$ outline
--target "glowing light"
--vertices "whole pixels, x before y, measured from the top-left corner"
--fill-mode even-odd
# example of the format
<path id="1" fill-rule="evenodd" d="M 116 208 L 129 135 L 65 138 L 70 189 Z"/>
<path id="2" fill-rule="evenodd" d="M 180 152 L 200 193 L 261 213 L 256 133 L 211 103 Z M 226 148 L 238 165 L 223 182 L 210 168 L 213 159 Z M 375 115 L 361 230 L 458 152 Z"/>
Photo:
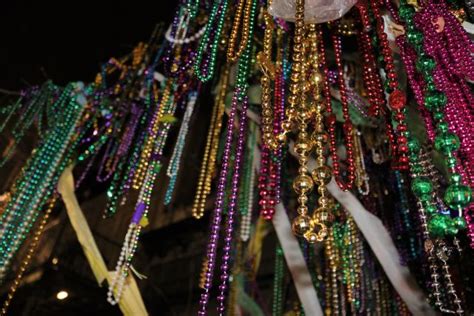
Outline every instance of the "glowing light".
<path id="1" fill-rule="evenodd" d="M 58 292 L 56 296 L 58 300 L 63 300 L 67 298 L 69 294 L 68 293 L 67 291 L 63 290 L 62 290 Z"/>

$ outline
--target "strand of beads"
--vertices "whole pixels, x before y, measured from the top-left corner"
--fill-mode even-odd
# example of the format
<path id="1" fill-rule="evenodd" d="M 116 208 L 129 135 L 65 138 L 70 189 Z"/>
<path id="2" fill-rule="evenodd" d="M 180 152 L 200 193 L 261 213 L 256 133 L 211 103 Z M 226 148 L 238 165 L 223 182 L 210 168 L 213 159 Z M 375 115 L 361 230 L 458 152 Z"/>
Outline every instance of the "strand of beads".
<path id="1" fill-rule="evenodd" d="M 284 259 L 283 250 L 279 244 L 276 248 L 275 253 L 274 277 L 273 282 L 273 291 L 272 314 L 274 316 L 283 316 L 283 299 L 284 265 Z"/>
<path id="2" fill-rule="evenodd" d="M 232 180 L 231 192 L 228 204 L 225 230 L 223 252 L 221 264 L 221 280 L 219 288 L 219 295 L 217 296 L 218 306 L 217 308 L 219 315 L 223 315 L 225 308 L 225 297 L 229 276 L 231 253 L 231 248 L 233 240 L 233 232 L 238 195 L 240 172 L 245 142 L 245 133 L 247 125 L 248 96 L 245 96 L 242 105 L 242 113 L 239 126 L 239 135 L 237 141 L 237 145 Z M 237 93 L 240 91 L 236 91 L 236 95 Z"/>
<path id="3" fill-rule="evenodd" d="M 194 201 L 192 211 L 193 218 L 199 219 L 204 215 L 205 205 L 208 196 L 211 191 L 211 183 L 213 175 L 215 171 L 219 141 L 219 135 L 221 134 L 222 124 L 222 119 L 225 108 L 225 97 L 227 92 L 229 76 L 229 67 L 225 65 L 221 75 L 220 87 L 216 96 L 211 116 L 211 120 L 206 142 L 203 159 L 202 162 Z"/>
<path id="4" fill-rule="evenodd" d="M 252 14 L 251 10 L 257 7 L 252 5 L 253 2 L 257 2 L 257 0 L 242 0 L 238 2 L 231 31 L 228 41 L 227 54 L 227 58 L 228 62 L 234 63 L 240 58 L 247 46 L 249 40 L 250 32 L 250 21 Z M 240 44 L 237 51 L 235 51 L 237 37 L 240 37 Z M 239 32 L 241 21 L 242 23 L 242 30 Z"/>
<path id="5" fill-rule="evenodd" d="M 407 145 L 407 139 L 405 133 L 407 129 L 405 113 L 406 103 L 406 97 L 399 87 L 398 78 L 387 36 L 384 29 L 384 21 L 380 12 L 380 4 L 376 1 L 371 0 L 371 6 L 376 24 L 376 33 L 379 41 L 384 62 L 384 67 L 388 84 L 386 89 L 389 94 L 388 103 L 392 111 L 392 119 L 397 123 L 392 123 L 393 128 L 397 130 L 396 137 L 396 144 L 397 142 L 396 152 L 391 153 L 394 159 L 392 167 L 398 170 L 408 170 L 408 159 L 407 154 L 408 150 Z"/>
<path id="6" fill-rule="evenodd" d="M 230 164 L 230 157 L 234 134 L 233 129 L 236 119 L 238 103 L 238 96 L 240 92 L 238 88 L 234 93 L 232 104 L 227 125 L 226 138 L 222 160 L 222 165 L 218 183 L 215 205 L 211 222 L 210 236 L 206 254 L 207 260 L 205 276 L 203 284 L 203 292 L 200 298 L 200 306 L 198 314 L 202 316 L 207 315 L 207 310 L 215 267 L 220 227 L 224 205 L 224 198 L 225 190 Z M 228 223 L 225 234 L 232 233 L 233 215 L 233 207 L 231 207 L 228 213 L 229 219 L 232 219 L 232 222 Z M 242 102 L 242 112 L 240 118 L 241 126 L 246 120 L 247 102 Z M 242 140 L 237 144 L 243 148 L 243 129 L 239 127 L 239 134 L 238 138 Z M 222 281 L 227 282 L 228 274 L 222 276 Z M 236 173 L 236 184 L 238 186 L 238 173 Z M 232 237 L 225 237 L 227 238 L 229 243 L 232 241 Z M 230 251 L 230 245 L 225 250 Z M 226 291 L 225 286 L 220 291 Z M 223 296 L 219 301 L 223 303 Z M 219 313 L 222 313 L 221 309 L 219 305 Z M 228 269 L 228 264 L 224 268 Z M 231 259 L 226 256 L 227 260 Z"/>
<path id="7" fill-rule="evenodd" d="M 342 190 L 349 190 L 352 188 L 355 178 L 355 171 L 353 147 L 353 126 L 350 118 L 344 79 L 343 75 L 342 52 L 341 39 L 337 34 L 333 34 L 332 37 L 338 72 L 338 78 L 339 88 L 344 120 L 343 128 L 344 132 L 345 145 L 347 154 L 346 161 L 348 165 L 347 170 L 348 173 L 346 182 L 339 177 L 341 171 L 337 149 L 335 132 L 336 128 L 336 118 L 332 110 L 330 89 L 329 85 L 328 70 L 326 62 L 326 50 L 321 32 L 320 30 L 319 39 L 321 54 L 321 63 L 323 64 L 324 78 L 325 76 L 323 93 L 325 97 L 326 105 L 326 111 L 329 115 L 327 119 L 329 136 L 329 146 L 331 153 L 333 167 L 332 170 L 336 181 Z"/>
<path id="8" fill-rule="evenodd" d="M 438 90 L 433 78 L 432 73 L 436 65 L 436 61 L 425 53 L 423 47 L 423 35 L 414 24 L 414 9 L 402 1 L 399 11 L 400 17 L 406 24 L 406 34 L 407 42 L 413 46 L 418 55 L 417 65 L 426 83 L 425 87 L 424 104 L 427 110 L 431 112 L 434 121 L 436 126 L 436 135 L 434 141 L 435 149 L 444 154 L 446 163 L 451 173 L 449 177 L 449 184 L 444 193 L 444 202 L 453 210 L 457 212 L 457 222 L 460 228 L 465 225 L 461 217 L 463 214 L 462 209 L 468 207 L 471 201 L 472 192 L 470 187 L 462 183 L 467 180 L 464 172 L 461 167 L 456 169 L 457 160 L 455 155 L 460 146 L 459 139 L 457 135 L 449 131 L 449 127 L 443 112 L 447 102 L 446 94 Z M 468 224 L 470 224 L 470 214 L 465 214 L 465 218 Z M 468 234 L 473 238 L 474 235 Z M 471 228 L 474 229 L 474 224 Z M 452 216 L 456 217 L 453 213 Z"/>
<path id="9" fill-rule="evenodd" d="M 436 243 L 431 239 L 431 235 L 438 238 L 443 238 L 447 235 L 455 235 L 459 229 L 464 225 L 462 218 L 458 217 L 453 220 L 449 215 L 438 212 L 438 208 L 436 204 L 440 202 L 440 198 L 436 198 L 436 192 L 433 184 L 428 177 L 426 165 L 424 167 L 420 159 L 423 155 L 420 144 L 415 138 L 411 138 L 408 143 L 410 164 L 410 174 L 413 180 L 411 187 L 414 194 L 417 198 L 420 217 L 422 224 L 425 251 L 428 255 L 428 260 L 430 264 L 431 275 L 432 281 L 431 285 L 435 301 L 435 305 L 440 311 L 454 313 L 445 308 L 441 298 L 439 278 L 439 266 L 436 261 L 435 255 L 438 255 Z M 446 285 L 455 297 L 453 301 L 457 306 L 456 313 L 462 314 L 462 308 L 451 281 L 449 281 Z M 443 262 L 443 268 L 447 274 L 446 279 L 450 278 L 449 271 L 445 267 L 447 259 L 441 259 Z"/>
<path id="10" fill-rule="evenodd" d="M 380 74 L 377 70 L 377 65 L 369 34 L 371 27 L 368 12 L 368 6 L 366 1 L 359 1 L 356 5 L 358 9 L 360 18 L 363 25 L 363 30 L 358 33 L 358 43 L 362 58 L 363 79 L 363 83 L 369 104 L 369 110 L 368 108 L 369 115 L 377 117 L 379 116 L 385 104 L 383 94 L 382 83 Z"/>
<path id="11" fill-rule="evenodd" d="M 306 130 L 309 117 L 309 112 L 305 105 L 305 90 L 303 89 L 304 81 L 303 79 L 306 74 L 306 66 L 304 62 L 304 43 L 303 39 L 305 35 L 304 14 L 304 0 L 296 0 L 295 31 L 293 50 L 293 58 L 292 73 L 290 77 L 291 82 L 289 90 L 290 94 L 288 100 L 289 106 L 287 110 L 287 115 L 288 123 L 297 123 L 298 130 L 297 139 L 294 148 L 299 164 L 298 175 L 293 182 L 293 188 L 298 196 L 297 217 L 293 220 L 292 227 L 293 233 L 298 236 L 303 237 L 312 230 L 311 220 L 308 214 L 308 209 L 307 205 L 308 199 L 307 195 L 312 189 L 314 185 L 307 168 L 308 158 L 312 145 L 310 138 Z M 284 133 L 291 129 L 287 126 Z M 295 107 L 299 104 L 299 108 Z"/>
<path id="12" fill-rule="evenodd" d="M 449 130 L 459 137 L 459 143 L 457 172 L 462 175 L 463 184 L 470 184 L 471 192 L 474 187 L 474 176 L 472 167 L 474 163 L 474 142 L 472 135 L 474 128 L 472 109 L 474 105 L 474 95 L 471 89 L 466 88 L 466 79 L 472 80 L 474 76 L 474 60 L 472 56 L 474 45 L 457 19 L 453 16 L 444 3 L 435 3 L 428 0 L 415 16 L 413 20 L 417 28 L 423 32 L 423 46 L 427 55 L 432 58 L 419 58 L 417 62 L 422 70 L 426 69 L 423 64 L 429 62 L 432 71 L 433 81 L 437 89 L 445 94 L 447 99 L 444 109 L 445 119 L 449 126 Z M 471 223 L 474 212 L 474 205 L 470 204 L 466 210 L 464 215 L 469 225 L 468 235 L 472 241 L 470 246 L 474 248 L 474 223 Z"/>
<path id="13" fill-rule="evenodd" d="M 262 73 L 260 81 L 262 91 L 261 98 L 261 105 L 262 109 L 261 114 L 261 120 L 262 140 L 265 146 L 272 150 L 277 149 L 281 144 L 277 141 L 278 137 L 272 134 L 273 126 L 272 126 L 274 115 L 272 107 L 271 84 L 271 80 L 275 80 L 276 76 L 275 66 L 271 63 L 273 34 L 274 24 L 271 16 L 266 9 L 263 14 L 265 25 L 263 44 L 263 51 L 259 53 L 257 57 Z M 269 0 L 268 7 L 272 3 Z"/>
<path id="14" fill-rule="evenodd" d="M 167 176 L 170 178 L 167 190 L 165 194 L 164 204 L 167 205 L 171 202 L 176 182 L 182 155 L 188 132 L 189 128 L 189 123 L 193 113 L 197 97 L 197 92 L 192 92 L 189 97 L 185 113 L 184 112 L 183 118 L 176 142 L 169 164 L 167 171 Z"/>
<path id="15" fill-rule="evenodd" d="M 0 276 L 2 277 L 7 271 L 15 254 L 27 236 L 38 215 L 37 210 L 41 208 L 51 194 L 56 182 L 69 160 L 77 142 L 73 141 L 75 130 L 83 111 L 86 101 L 82 91 L 83 84 L 74 85 L 75 91 L 65 90 L 69 99 L 61 114 L 50 129 L 50 133 L 46 134 L 41 146 L 36 150 L 23 169 L 22 174 L 15 183 L 15 190 L 2 215 L 0 230 Z"/>
<path id="16" fill-rule="evenodd" d="M 171 91 L 173 86 L 173 80 L 168 80 L 161 99 L 161 102 L 157 104 L 157 107 L 151 120 L 148 128 L 148 132 L 145 137 L 145 142 L 143 146 L 137 168 L 134 174 L 132 185 L 133 189 L 139 190 L 145 176 L 153 149 L 153 145 L 157 134 L 159 129 L 160 123 L 159 119 L 164 107 L 159 107 L 165 105 L 172 99 Z"/>
<path id="17" fill-rule="evenodd" d="M 142 183 L 132 219 L 127 231 L 118 261 L 116 265 L 115 272 L 107 294 L 107 300 L 110 304 L 114 305 L 118 304 L 121 298 L 126 279 L 129 273 L 130 267 L 135 253 L 138 246 L 138 242 L 141 231 L 143 225 L 142 220 L 147 216 L 150 205 L 151 196 L 156 178 L 160 171 L 162 165 L 158 158 L 161 157 L 165 143 L 169 134 L 171 123 L 162 119 L 167 115 L 173 115 L 176 109 L 176 103 L 173 101 L 174 97 L 172 96 L 170 102 L 161 106 L 157 117 L 159 124 L 157 133 L 155 137 L 151 154 L 151 159 L 149 163 Z"/>
<path id="18" fill-rule="evenodd" d="M 48 221 L 57 199 L 57 195 L 55 193 L 50 200 L 42 217 L 41 221 L 35 231 L 32 239 L 29 245 L 28 250 L 25 257 L 21 263 L 20 267 L 10 288 L 8 292 L 7 297 L 3 304 L 0 314 L 3 316 L 7 314 L 8 308 L 18 288 L 26 270 L 31 262 L 34 253 L 38 248 L 40 239 L 44 231 L 44 229 Z"/>
<path id="19" fill-rule="evenodd" d="M 319 71 L 319 64 L 320 62 L 318 54 L 317 30 L 315 24 L 308 24 L 308 41 L 307 62 L 311 80 L 311 86 L 312 100 L 311 105 L 314 110 L 314 130 L 311 137 L 315 148 L 316 156 L 316 167 L 311 173 L 312 179 L 317 186 L 317 190 L 319 195 L 317 208 L 313 211 L 311 224 L 312 222 L 313 230 L 304 236 L 310 242 L 323 241 L 328 233 L 328 226 L 332 219 L 330 213 L 334 203 L 327 190 L 326 186 L 331 181 L 332 175 L 332 171 L 330 167 L 326 165 L 326 158 L 324 155 L 325 148 L 328 143 L 329 137 L 324 128 L 323 120 L 324 120 L 323 112 L 324 106 L 321 95 L 322 83 L 323 79 Z"/>
<path id="20" fill-rule="evenodd" d="M 213 77 L 215 69 L 217 53 L 227 10 L 228 4 L 228 0 L 215 0 L 207 23 L 206 28 L 198 47 L 197 54 L 194 66 L 194 72 L 198 79 L 203 82 L 207 82 Z M 213 25 L 217 22 L 217 26 Z"/>

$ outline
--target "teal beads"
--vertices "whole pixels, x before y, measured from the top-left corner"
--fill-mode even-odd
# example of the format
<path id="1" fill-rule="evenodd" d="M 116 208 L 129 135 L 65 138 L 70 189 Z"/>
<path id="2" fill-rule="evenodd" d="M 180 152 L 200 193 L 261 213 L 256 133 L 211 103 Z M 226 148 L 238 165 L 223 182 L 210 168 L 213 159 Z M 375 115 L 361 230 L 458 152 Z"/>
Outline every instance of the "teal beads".
<path id="1" fill-rule="evenodd" d="M 435 137 L 435 143 L 434 141 L 435 148 L 436 150 L 441 152 L 446 155 L 450 155 L 453 152 L 459 149 L 460 143 L 459 139 L 455 134 L 447 132 L 449 133 L 439 134 Z"/>
<path id="2" fill-rule="evenodd" d="M 452 209 L 460 209 L 466 207 L 470 203 L 472 194 L 471 190 L 468 186 L 460 184 L 452 184 L 448 186 L 445 192 L 444 199 L 445 203 Z"/>

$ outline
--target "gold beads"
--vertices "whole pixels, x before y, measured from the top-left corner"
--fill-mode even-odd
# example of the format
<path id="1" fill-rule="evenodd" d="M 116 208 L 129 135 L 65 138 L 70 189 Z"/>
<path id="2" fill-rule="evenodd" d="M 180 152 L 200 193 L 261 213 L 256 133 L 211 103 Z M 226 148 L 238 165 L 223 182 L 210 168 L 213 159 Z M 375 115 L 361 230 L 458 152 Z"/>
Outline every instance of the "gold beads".
<path id="1" fill-rule="evenodd" d="M 311 172 L 311 174 L 314 181 L 314 182 L 319 183 L 326 185 L 331 181 L 332 175 L 332 170 L 329 166 L 325 165 L 321 165 L 317 167 Z"/>
<path id="2" fill-rule="evenodd" d="M 312 190 L 313 186 L 313 181 L 310 176 L 304 174 L 300 174 L 294 181 L 293 183 L 293 187 L 296 193 L 299 194 L 304 194 L 308 193 Z"/>
<path id="3" fill-rule="evenodd" d="M 57 199 L 57 195 L 55 193 L 50 199 L 43 216 L 41 221 L 37 227 L 29 246 L 28 250 L 25 257 L 21 263 L 19 270 L 10 288 L 6 299 L 3 304 L 0 314 L 2 316 L 7 314 L 8 308 L 16 292 L 26 270 L 30 263 L 34 253 L 38 247 L 40 239 L 44 231 L 44 229 L 49 219 L 51 213 L 55 205 Z"/>
<path id="4" fill-rule="evenodd" d="M 311 223 L 311 219 L 309 216 L 305 215 L 298 215 L 293 221 L 292 225 L 292 229 L 295 235 L 300 237 L 304 237 L 308 232 L 310 232 L 312 226 Z"/>
<path id="5" fill-rule="evenodd" d="M 289 89 L 288 107 L 286 111 L 288 121 L 282 126 L 284 130 L 289 132 L 293 121 L 298 128 L 298 135 L 293 148 L 300 165 L 297 176 L 293 183 L 293 188 L 298 195 L 297 215 L 293 222 L 292 228 L 295 235 L 305 238 L 310 243 L 323 241 L 328 236 L 328 226 L 331 216 L 331 209 L 334 204 L 328 194 L 326 187 L 332 177 L 332 169 L 325 165 L 324 149 L 328 142 L 329 136 L 324 130 L 322 109 L 325 107 L 320 103 L 323 78 L 319 70 L 319 64 L 317 36 L 317 28 L 315 24 L 304 25 L 304 0 L 296 0 L 296 11 L 295 32 L 293 50 L 293 63 Z M 308 195 L 316 184 L 320 196 L 319 205 L 315 212 L 310 217 L 306 204 L 308 200 Z M 307 167 L 310 154 L 314 148 L 316 155 L 317 167 L 310 173 Z M 308 132 L 309 122 L 315 120 L 313 133 Z"/>
<path id="6" fill-rule="evenodd" d="M 214 106 L 212 112 L 210 126 L 208 133 L 200 172 L 194 201 L 192 209 L 192 216 L 197 219 L 201 218 L 204 214 L 205 210 L 205 206 L 207 198 L 211 191 L 211 186 L 212 180 L 215 170 L 219 141 L 219 137 L 222 127 L 222 120 L 225 108 L 225 98 L 228 86 L 229 72 L 230 67 L 226 64 L 222 73 L 219 91 L 216 97 Z"/>
<path id="7" fill-rule="evenodd" d="M 234 63 L 238 60 L 247 46 L 247 43 L 249 39 L 250 31 L 250 20 L 251 14 L 252 2 L 257 0 L 243 0 L 238 3 L 235 13 L 234 20 L 228 42 L 227 57 L 227 61 Z M 241 40 L 237 53 L 235 50 L 236 45 L 236 41 L 240 34 Z M 243 16 L 243 22 L 242 19 L 242 14 Z"/>

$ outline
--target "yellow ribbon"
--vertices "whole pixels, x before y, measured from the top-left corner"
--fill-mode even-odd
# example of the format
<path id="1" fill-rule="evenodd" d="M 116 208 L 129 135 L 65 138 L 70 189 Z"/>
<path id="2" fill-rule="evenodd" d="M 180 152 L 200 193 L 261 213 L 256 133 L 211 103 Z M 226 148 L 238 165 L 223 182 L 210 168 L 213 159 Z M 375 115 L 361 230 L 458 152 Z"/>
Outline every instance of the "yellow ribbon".
<path id="1" fill-rule="evenodd" d="M 98 248 L 86 219 L 80 207 L 74 192 L 74 180 L 72 172 L 73 166 L 70 166 L 65 169 L 58 182 L 58 190 L 62 197 L 72 226 L 83 249 L 85 255 L 100 287 L 106 278 L 110 284 L 112 280 L 114 272 L 108 271 L 103 258 Z M 137 316 L 148 315 L 136 282 L 131 273 L 127 278 L 122 297 L 119 303 L 119 306 L 124 315 L 130 315 Z"/>

